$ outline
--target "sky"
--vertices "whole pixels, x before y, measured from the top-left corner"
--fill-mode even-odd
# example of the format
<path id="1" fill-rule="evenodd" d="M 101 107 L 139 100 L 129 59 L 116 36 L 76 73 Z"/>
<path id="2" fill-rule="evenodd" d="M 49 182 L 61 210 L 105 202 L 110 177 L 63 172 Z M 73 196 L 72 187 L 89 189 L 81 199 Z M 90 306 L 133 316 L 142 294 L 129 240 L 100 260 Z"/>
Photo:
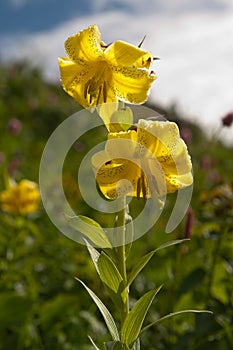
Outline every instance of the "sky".
<path id="1" fill-rule="evenodd" d="M 59 82 L 59 72 L 57 62 L 57 57 L 65 55 L 64 42 L 69 36 L 87 27 L 91 24 L 97 24 L 102 34 L 102 39 L 107 43 L 117 40 L 124 40 L 137 46 L 146 34 L 143 49 L 150 51 L 161 60 L 155 61 L 152 68 L 156 73 L 158 78 L 151 89 L 149 101 L 166 106 L 176 103 L 178 110 L 188 118 L 198 123 L 206 131 L 213 134 L 218 131 L 220 139 L 229 144 L 233 144 L 233 127 L 220 130 L 221 117 L 233 110 L 233 0 L 84 0 L 6 0 L 0 2 L 0 58 L 6 61 L 25 58 L 29 61 L 41 67 L 47 80 Z"/>

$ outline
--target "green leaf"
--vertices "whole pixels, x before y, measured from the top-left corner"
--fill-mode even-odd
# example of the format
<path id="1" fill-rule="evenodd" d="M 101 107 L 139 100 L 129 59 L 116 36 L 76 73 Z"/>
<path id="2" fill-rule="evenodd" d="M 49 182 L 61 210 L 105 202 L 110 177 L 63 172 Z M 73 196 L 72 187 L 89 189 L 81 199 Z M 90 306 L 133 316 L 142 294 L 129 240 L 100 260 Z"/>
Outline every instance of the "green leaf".
<path id="1" fill-rule="evenodd" d="M 138 338 L 135 343 L 134 346 L 133 350 L 140 350 L 140 339 Z"/>
<path id="2" fill-rule="evenodd" d="M 109 296 L 115 305 L 117 309 L 120 309 L 124 307 L 125 299 L 123 291 L 125 287 L 121 276 L 118 271 L 117 268 L 114 263 L 112 259 L 106 254 L 107 256 L 114 265 L 113 271 L 114 275 L 113 280 L 110 276 L 108 282 L 107 279 L 109 274 L 112 275 L 111 270 L 113 266 L 111 268 L 111 265 L 107 266 L 104 265 L 104 258 L 103 260 L 101 255 L 101 257 L 100 264 L 101 268 L 98 267 L 98 271 L 102 270 L 101 271 L 101 275 L 100 277 L 102 281 L 106 286 L 108 293 Z M 102 265 L 103 263 L 103 267 L 102 269 Z"/>
<path id="3" fill-rule="evenodd" d="M 100 253 L 93 247 L 91 245 L 86 239 L 84 239 L 85 243 L 90 255 L 94 265 L 98 274 L 101 274 L 99 273 L 98 264 L 98 260 L 100 256 Z"/>
<path id="4" fill-rule="evenodd" d="M 69 225 L 89 239 L 97 246 L 103 248 L 111 248 L 111 245 L 109 241 L 103 228 L 97 222 L 90 218 L 82 215 L 71 217 L 67 215 L 66 215 Z"/>
<path id="5" fill-rule="evenodd" d="M 80 279 L 76 278 L 85 288 L 95 303 L 99 309 L 103 317 L 111 335 L 113 339 L 113 340 L 117 341 L 120 340 L 118 331 L 114 320 L 111 314 L 104 304 L 103 303 L 90 288 L 87 287 L 84 282 L 83 283 Z"/>
<path id="6" fill-rule="evenodd" d="M 100 350 L 94 342 L 92 338 L 89 336 L 88 337 L 89 339 L 93 346 L 94 346 L 95 350 Z"/>
<path id="7" fill-rule="evenodd" d="M 101 279 L 110 289 L 116 293 L 118 292 L 120 285 L 122 285 L 123 279 L 115 264 L 111 258 L 103 252 L 102 252 L 98 260 L 98 268 L 100 275 Z"/>
<path id="8" fill-rule="evenodd" d="M 129 350 L 128 346 L 125 345 L 118 341 L 113 341 L 115 342 L 110 342 L 104 343 L 106 350 Z"/>
<path id="9" fill-rule="evenodd" d="M 163 244 L 154 250 L 147 254 L 142 257 L 135 266 L 129 275 L 127 286 L 130 286 L 131 284 L 140 272 L 147 264 L 156 252 L 165 248 L 169 247 L 173 245 L 179 244 L 185 241 L 189 241 L 189 239 L 182 239 L 180 240 L 174 240 Z"/>
<path id="10" fill-rule="evenodd" d="M 143 328 L 140 334 L 141 334 L 148 329 L 154 325 L 164 320 L 172 317 L 175 316 L 185 313 L 204 313 L 213 314 L 213 312 L 208 310 L 183 310 L 179 311 L 176 312 L 172 313 L 171 313 L 162 317 Z"/>
<path id="11" fill-rule="evenodd" d="M 132 309 L 127 316 L 124 323 L 122 327 L 121 339 L 122 343 L 126 344 L 127 346 L 131 346 L 137 339 L 140 333 L 141 329 L 143 323 L 149 308 L 153 300 L 156 295 L 160 290 L 163 287 L 161 286 L 157 288 L 157 289 L 149 291 L 140 298 L 133 307 Z"/>

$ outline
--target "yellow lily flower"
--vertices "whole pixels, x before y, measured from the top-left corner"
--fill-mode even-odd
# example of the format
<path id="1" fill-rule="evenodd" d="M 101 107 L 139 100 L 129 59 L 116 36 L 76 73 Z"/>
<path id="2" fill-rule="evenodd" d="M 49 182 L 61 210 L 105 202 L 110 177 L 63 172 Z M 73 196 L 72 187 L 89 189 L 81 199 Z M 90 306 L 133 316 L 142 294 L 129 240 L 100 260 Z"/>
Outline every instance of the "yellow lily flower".
<path id="1" fill-rule="evenodd" d="M 120 196 L 132 196 L 141 197 L 145 199 L 149 197 L 158 198 L 182 188 L 189 186 L 193 183 L 191 160 L 184 142 L 180 137 L 178 128 L 175 123 L 166 121 L 157 121 L 139 120 L 135 130 L 122 131 L 117 133 L 109 133 L 104 151 L 99 152 L 92 157 L 92 162 L 96 176 L 96 180 L 104 196 L 110 199 L 114 199 Z"/>
<path id="2" fill-rule="evenodd" d="M 39 188 L 38 190 L 38 185 L 34 182 L 24 179 L 17 183 L 10 182 L 9 186 L 10 187 L 0 193 L 0 202 L 2 210 L 11 214 L 16 214 L 25 216 L 26 215 L 37 210 L 39 205 L 40 197 Z"/>
<path id="3" fill-rule="evenodd" d="M 58 59 L 60 70 L 62 83 L 64 90 L 74 98 L 81 105 L 86 108 L 107 103 L 115 103 L 119 100 L 129 103 L 138 104 L 144 103 L 148 97 L 148 93 L 152 83 L 156 78 L 154 72 L 149 73 L 148 71 L 153 59 L 152 54 L 123 41 L 117 41 L 107 45 L 101 41 L 101 35 L 97 25 L 91 25 L 86 29 L 68 38 L 65 43 L 65 47 L 68 57 L 63 57 Z M 103 116 L 104 121 L 108 124 L 109 120 L 105 120 L 111 118 L 107 112 Z"/>

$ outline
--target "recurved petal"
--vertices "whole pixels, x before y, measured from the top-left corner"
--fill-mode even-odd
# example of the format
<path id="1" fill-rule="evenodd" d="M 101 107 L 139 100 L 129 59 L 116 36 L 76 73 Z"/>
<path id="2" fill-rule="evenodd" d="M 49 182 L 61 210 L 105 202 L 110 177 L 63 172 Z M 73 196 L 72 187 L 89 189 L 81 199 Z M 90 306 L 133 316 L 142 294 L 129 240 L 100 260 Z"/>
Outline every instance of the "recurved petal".
<path id="1" fill-rule="evenodd" d="M 167 193 L 175 192 L 176 190 L 184 188 L 189 186 L 193 184 L 192 166 L 191 159 L 188 153 L 187 148 L 184 142 L 180 139 L 177 145 L 176 153 L 164 162 L 161 158 L 159 160 L 164 172 L 166 180 L 167 188 Z"/>
<path id="2" fill-rule="evenodd" d="M 105 50 L 105 56 L 106 60 L 108 60 L 110 64 L 117 65 L 126 66 L 126 67 L 130 66 L 134 66 L 140 68 L 149 68 L 153 59 L 152 54 L 126 42 L 122 41 L 117 41 L 113 43 Z"/>
<path id="3" fill-rule="evenodd" d="M 113 87 L 112 87 L 119 99 L 127 103 L 131 103 L 140 104 L 144 103 L 148 97 L 149 91 L 153 82 L 156 78 L 155 74 L 151 75 L 145 70 L 128 67 L 112 66 Z"/>
<path id="4" fill-rule="evenodd" d="M 176 152 L 170 155 L 170 157 L 165 160 L 164 161 L 163 157 L 158 157 L 158 159 L 162 165 L 164 169 L 165 172 L 168 173 L 182 175 L 186 174 L 192 171 L 192 166 L 191 159 L 188 153 L 187 147 L 183 140 L 181 139 L 177 142 Z"/>
<path id="5" fill-rule="evenodd" d="M 135 154 L 135 150 L 137 145 L 137 134 L 135 130 L 128 130 L 130 131 L 113 132 L 109 133 L 105 148 L 108 153 L 112 159 L 116 158 L 120 158 L 133 159 Z"/>
<path id="6" fill-rule="evenodd" d="M 168 193 L 172 193 L 180 189 L 182 189 L 192 185 L 193 181 L 193 177 L 191 172 L 187 172 L 189 173 L 181 175 L 170 174 L 166 176 L 167 192 Z"/>
<path id="7" fill-rule="evenodd" d="M 157 121 L 143 120 L 144 119 L 138 121 L 138 142 L 142 145 L 148 150 L 152 153 L 158 158 L 165 161 L 175 154 L 180 141 L 179 129 L 175 123 L 166 121 Z M 149 152 L 148 154 L 149 158 L 150 156 Z"/>
<path id="8" fill-rule="evenodd" d="M 135 63 L 134 62 L 135 67 L 141 68 L 145 68 L 149 69 L 152 63 L 153 59 L 153 57 L 151 53 L 149 52 L 145 52 L 145 54 L 140 57 L 139 58 Z"/>
<path id="9" fill-rule="evenodd" d="M 137 181 L 140 176 L 141 172 L 139 167 L 134 163 L 128 160 L 124 159 L 117 159 L 111 160 L 106 162 L 99 167 L 102 155 L 98 153 L 92 157 L 92 162 L 95 172 L 96 176 L 96 180 L 99 186 L 101 191 L 106 198 L 113 199 L 119 196 L 125 196 L 127 195 L 132 196 L 136 196 L 137 185 Z"/>
<path id="10" fill-rule="evenodd" d="M 170 160 L 169 166 L 167 162 L 158 164 L 160 161 L 149 160 L 151 175 L 151 179 L 150 183 L 151 183 L 150 189 L 152 198 L 157 193 L 159 197 L 167 194 L 172 193 L 180 189 L 190 186 L 193 182 L 193 178 L 192 173 L 190 168 L 187 172 L 183 173 L 179 173 L 175 163 Z"/>
<path id="11" fill-rule="evenodd" d="M 65 43 L 65 48 L 67 53 L 70 58 L 76 62 L 81 63 L 86 61 L 88 62 L 97 60 L 103 57 L 103 50 L 101 46 L 101 35 L 99 30 L 96 25 L 91 25 L 91 26 L 68 38 Z"/>
<path id="12" fill-rule="evenodd" d="M 93 68 L 88 65 L 81 65 L 69 59 L 69 57 L 64 57 L 58 59 L 62 84 L 64 90 L 70 95 L 81 105 L 86 108 L 90 106 L 90 104 L 85 97 L 85 87 L 87 83 L 93 74 Z"/>

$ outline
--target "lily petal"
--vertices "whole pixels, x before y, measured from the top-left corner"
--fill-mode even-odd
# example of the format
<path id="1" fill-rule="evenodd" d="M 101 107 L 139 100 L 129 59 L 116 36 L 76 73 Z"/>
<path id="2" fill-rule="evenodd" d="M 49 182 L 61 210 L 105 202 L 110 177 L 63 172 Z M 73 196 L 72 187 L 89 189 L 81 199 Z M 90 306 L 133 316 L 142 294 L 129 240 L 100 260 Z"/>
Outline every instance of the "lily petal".
<path id="1" fill-rule="evenodd" d="M 187 147 L 183 140 L 179 139 L 178 146 L 175 153 L 168 158 L 167 158 L 165 162 L 164 159 L 159 157 L 158 158 L 164 169 L 165 173 L 178 174 L 176 175 L 181 176 L 188 173 L 192 171 L 192 166 L 191 159 L 188 153 Z"/>
<path id="2" fill-rule="evenodd" d="M 77 63 L 71 60 L 67 56 L 62 58 L 58 58 L 58 61 L 60 70 L 61 78 L 63 89 L 77 101 L 81 105 L 86 108 L 90 106 L 90 105 L 85 97 L 85 87 L 87 83 L 93 74 L 93 68 L 88 63 L 84 66 Z"/>
<path id="3" fill-rule="evenodd" d="M 134 66 L 138 68 L 149 68 L 153 60 L 153 58 L 152 54 L 137 47 L 128 43 L 121 41 L 117 41 L 113 43 L 105 50 L 105 57 L 111 64 L 124 66 L 128 67 L 130 66 Z"/>
<path id="4" fill-rule="evenodd" d="M 167 193 L 172 193 L 180 189 L 182 189 L 191 185 L 192 185 L 193 181 L 193 177 L 191 172 L 188 173 L 183 175 L 172 175 L 170 174 L 164 177 L 166 177 L 167 191 Z"/>
<path id="5" fill-rule="evenodd" d="M 154 75 L 149 75 L 147 71 L 134 68 L 127 67 L 111 66 L 112 71 L 113 83 L 113 88 L 120 100 L 125 101 L 123 102 L 129 103 L 142 104 L 147 100 L 148 96 L 149 90 L 153 82 L 157 77 Z"/>
<path id="6" fill-rule="evenodd" d="M 138 123 L 138 142 L 145 147 L 145 151 L 148 150 L 159 158 L 164 161 L 172 155 L 176 153 L 177 146 L 180 140 L 179 130 L 176 124 L 172 122 L 160 121 L 150 121 L 141 119 Z M 149 158 L 151 156 L 148 151 Z"/>
<path id="7" fill-rule="evenodd" d="M 122 158 L 123 156 L 127 159 L 131 159 L 134 157 L 136 146 L 137 148 L 137 134 L 135 130 L 128 130 L 130 131 L 122 132 L 124 131 L 120 132 L 109 133 L 108 136 L 108 140 L 105 147 L 106 150 L 112 159 L 117 158 Z"/>
<path id="8" fill-rule="evenodd" d="M 136 130 L 109 133 L 105 148 L 102 152 L 97 166 L 97 155 L 92 158 L 96 160 L 93 164 L 96 171 L 96 179 L 104 195 L 109 198 L 115 198 L 119 195 L 126 195 L 146 198 L 151 197 L 156 198 L 160 197 L 191 185 L 193 181 L 191 160 L 185 142 L 180 138 L 178 128 L 175 123 L 169 122 L 139 120 Z"/>
<path id="9" fill-rule="evenodd" d="M 91 25 L 91 26 L 68 38 L 65 43 L 65 48 L 68 55 L 72 60 L 81 64 L 86 61 L 88 62 L 93 61 L 97 59 L 101 59 L 103 56 L 103 50 L 101 46 L 101 35 L 99 30 L 96 25 Z"/>
<path id="10" fill-rule="evenodd" d="M 96 174 L 96 180 L 99 186 L 101 191 L 107 198 L 112 199 L 116 198 L 119 196 L 137 196 L 137 181 L 140 177 L 141 173 L 140 167 L 139 167 L 134 163 L 128 160 L 122 159 L 116 159 L 108 162 L 100 167 Z M 92 159 L 93 166 L 95 166 L 95 155 Z"/>

